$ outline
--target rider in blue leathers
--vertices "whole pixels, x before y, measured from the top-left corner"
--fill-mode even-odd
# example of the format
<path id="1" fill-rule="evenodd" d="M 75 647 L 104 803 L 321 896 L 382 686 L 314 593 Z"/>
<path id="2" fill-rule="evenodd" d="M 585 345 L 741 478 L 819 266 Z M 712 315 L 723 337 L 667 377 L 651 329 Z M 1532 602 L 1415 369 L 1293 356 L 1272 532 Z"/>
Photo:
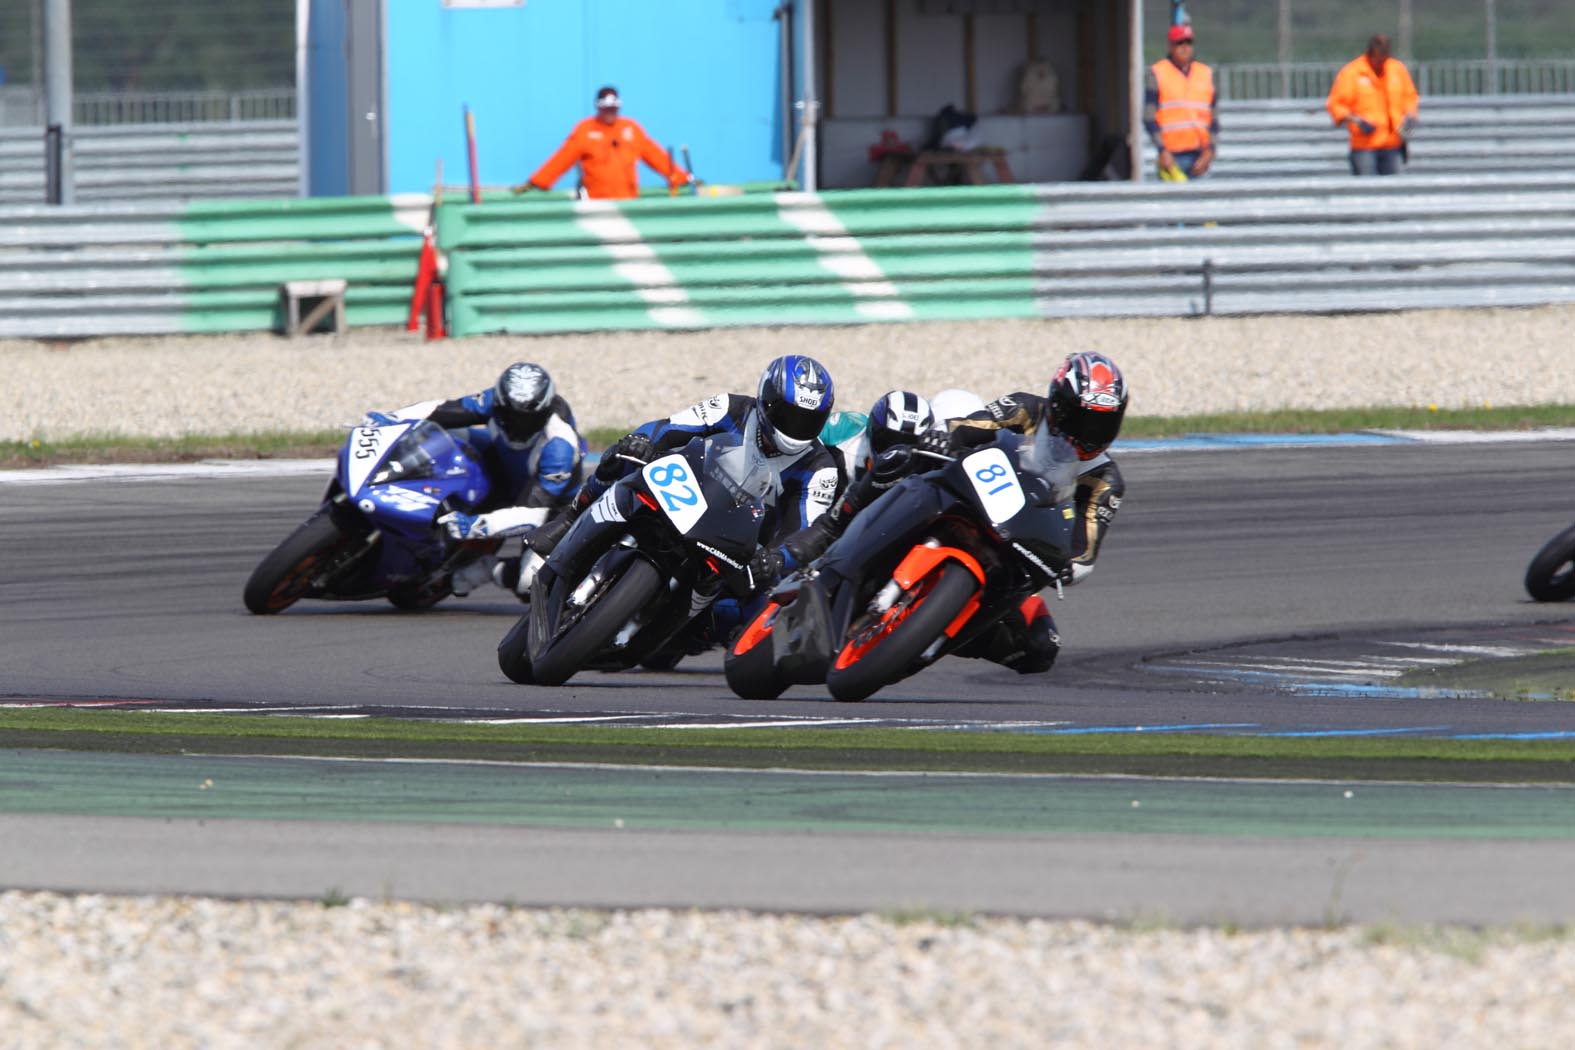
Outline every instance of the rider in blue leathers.
<path id="1" fill-rule="evenodd" d="M 476 513 L 452 512 L 439 519 L 452 539 L 463 541 L 508 537 L 530 532 L 569 502 L 582 480 L 586 443 L 576 429 L 573 413 L 546 371 L 537 364 L 518 362 L 506 368 L 492 388 L 451 400 L 408 406 L 389 415 L 368 413 L 371 422 L 422 417 L 454 432 L 456 437 L 476 451 L 491 483 L 491 496 Z M 489 557 L 463 565 L 454 572 L 454 593 L 464 594 L 491 578 L 496 567 L 502 577 L 519 559 L 495 560 Z"/>
<path id="2" fill-rule="evenodd" d="M 726 432 L 756 443 L 777 471 L 781 486 L 774 513 L 763 518 L 760 545 L 750 566 L 753 579 L 773 581 L 782 568 L 781 540 L 813 522 L 833 506 L 845 481 L 838 460 L 818 437 L 835 403 L 832 379 L 822 364 L 805 355 L 787 355 L 773 360 L 762 374 L 755 395 L 717 394 L 666 418 L 646 422 L 606 450 L 592 478 L 587 480 L 566 510 L 526 537 L 527 546 L 542 557 L 550 553 L 576 519 L 617 480 L 646 462 L 683 447 L 695 438 Z M 691 639 L 698 651 L 714 640 L 722 640 L 739 616 L 735 603 L 724 601 L 715 606 L 715 621 L 704 624 L 704 638 Z"/>

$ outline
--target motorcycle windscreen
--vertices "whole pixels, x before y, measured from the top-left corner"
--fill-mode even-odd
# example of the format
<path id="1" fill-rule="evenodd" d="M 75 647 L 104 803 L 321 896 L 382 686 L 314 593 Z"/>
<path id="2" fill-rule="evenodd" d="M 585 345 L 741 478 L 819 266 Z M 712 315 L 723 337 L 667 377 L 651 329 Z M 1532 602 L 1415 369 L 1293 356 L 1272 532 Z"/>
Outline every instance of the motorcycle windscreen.
<path id="1" fill-rule="evenodd" d="M 1077 450 L 1063 438 L 1041 429 L 1038 433 L 998 444 L 1007 462 L 1015 467 L 1023 498 L 1020 508 L 995 527 L 1001 536 L 1027 546 L 1042 560 L 1058 564 L 1071 556 L 1077 481 L 1086 464 L 1078 458 Z"/>

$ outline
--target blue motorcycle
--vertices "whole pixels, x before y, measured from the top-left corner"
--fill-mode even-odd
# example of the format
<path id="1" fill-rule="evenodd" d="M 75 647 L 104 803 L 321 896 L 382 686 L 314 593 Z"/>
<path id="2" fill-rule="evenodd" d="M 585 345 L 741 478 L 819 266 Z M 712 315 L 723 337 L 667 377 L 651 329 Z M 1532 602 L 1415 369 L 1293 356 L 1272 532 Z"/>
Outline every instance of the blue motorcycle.
<path id="1" fill-rule="evenodd" d="M 431 421 L 398 420 L 353 428 L 339 454 L 336 472 L 317 511 L 261 561 L 245 585 L 244 604 L 254 614 L 276 614 L 304 598 L 351 601 L 384 598 L 400 609 L 425 609 L 452 594 L 452 572 L 498 549 L 501 539 L 459 542 L 449 539 L 436 519 L 453 510 L 474 512 L 488 496 L 489 483 L 475 452 Z"/>

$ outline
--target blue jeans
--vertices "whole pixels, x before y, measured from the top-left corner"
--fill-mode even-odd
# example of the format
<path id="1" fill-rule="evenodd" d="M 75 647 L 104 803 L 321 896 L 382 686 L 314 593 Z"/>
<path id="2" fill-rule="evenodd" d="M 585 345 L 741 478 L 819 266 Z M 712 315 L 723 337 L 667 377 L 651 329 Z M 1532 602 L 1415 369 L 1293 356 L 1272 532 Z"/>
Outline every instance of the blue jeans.
<path id="1" fill-rule="evenodd" d="M 1201 149 L 1183 152 L 1173 152 L 1172 156 L 1177 166 L 1190 180 L 1193 176 L 1193 169 L 1201 153 Z"/>
<path id="2" fill-rule="evenodd" d="M 1372 150 L 1352 150 L 1348 156 L 1353 175 L 1392 175 L 1401 172 L 1401 150 L 1397 148 Z"/>

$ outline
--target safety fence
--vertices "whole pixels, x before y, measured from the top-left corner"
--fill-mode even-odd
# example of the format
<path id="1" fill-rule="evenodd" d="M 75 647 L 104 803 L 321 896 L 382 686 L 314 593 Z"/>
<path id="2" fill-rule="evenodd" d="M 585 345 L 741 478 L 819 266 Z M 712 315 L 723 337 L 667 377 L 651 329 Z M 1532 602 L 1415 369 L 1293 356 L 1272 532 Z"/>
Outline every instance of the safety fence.
<path id="1" fill-rule="evenodd" d="M 898 320 L 1308 312 L 1533 304 L 1575 300 L 1575 176 L 1529 175 L 1455 178 L 1307 179 L 1254 183 L 1085 184 L 856 191 L 627 202 L 446 204 L 439 210 L 438 239 L 447 256 L 450 331 L 456 334 L 838 323 Z"/>
<path id="2" fill-rule="evenodd" d="M 293 86 L 243 91 L 115 92 L 76 92 L 72 99 L 74 125 L 104 125 L 217 121 L 292 120 L 297 116 L 297 94 Z M 0 126 L 38 126 L 45 123 L 44 94 L 28 85 L 0 85 Z"/>
<path id="3" fill-rule="evenodd" d="M 553 332 L 1015 317 L 1158 316 L 1528 305 L 1575 301 L 1575 174 L 1526 174 L 1477 177 L 1322 178 L 1146 184 L 1093 183 L 648 198 L 618 203 L 527 198 L 441 206 L 438 213 L 450 333 Z M 287 281 L 345 279 L 350 325 L 398 325 L 406 319 L 430 200 L 418 195 L 161 206 L 0 208 L 0 336 L 60 339 L 93 335 L 279 330 L 282 286 Z"/>
<path id="4" fill-rule="evenodd" d="M 389 325 L 404 321 L 431 199 L 421 196 L 198 203 L 186 206 L 95 206 L 0 208 L 0 337 L 64 338 L 126 334 L 278 330 L 281 323 L 281 286 L 287 281 L 346 279 L 346 316 L 350 325 Z"/>
<path id="5" fill-rule="evenodd" d="M 299 192 L 299 146 L 297 124 L 292 120 L 235 123 L 149 124 L 99 127 L 83 126 L 73 129 L 73 182 L 77 203 L 157 201 L 171 203 L 208 199 L 254 199 L 294 196 Z M 42 204 L 45 200 L 44 132 L 43 128 L 0 128 L 0 204 Z"/>
<path id="6" fill-rule="evenodd" d="M 1408 172 L 1469 177 L 1492 173 L 1561 172 L 1569 170 L 1575 155 L 1575 94 L 1559 95 L 1423 97 L 1417 124 L 1408 147 Z M 1348 174 L 1348 133 L 1333 124 L 1321 97 L 1316 100 L 1222 101 L 1219 105 L 1219 155 L 1208 179 L 1277 178 L 1326 174 Z M 1154 147 L 1145 140 L 1145 177 L 1154 178 Z"/>
<path id="7" fill-rule="evenodd" d="M 1436 60 L 1406 64 L 1423 97 L 1458 95 L 1507 95 L 1575 92 L 1575 59 Z M 1221 99 L 1242 100 L 1288 99 L 1321 99 L 1327 95 L 1343 62 L 1295 62 L 1291 63 L 1225 63 L 1215 68 L 1216 87 Z"/>

